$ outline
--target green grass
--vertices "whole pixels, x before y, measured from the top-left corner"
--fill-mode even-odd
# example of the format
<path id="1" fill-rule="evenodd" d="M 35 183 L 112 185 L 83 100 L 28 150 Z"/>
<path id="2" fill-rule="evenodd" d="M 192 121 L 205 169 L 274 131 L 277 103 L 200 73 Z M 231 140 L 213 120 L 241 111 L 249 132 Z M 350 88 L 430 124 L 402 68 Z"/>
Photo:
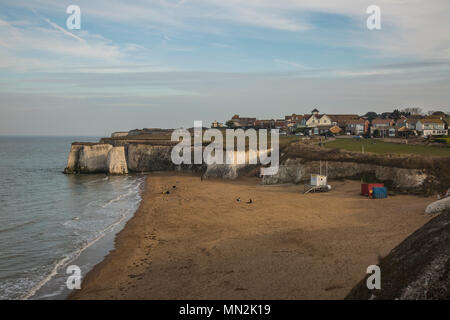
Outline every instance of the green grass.
<path id="1" fill-rule="evenodd" d="M 324 147 L 331 148 L 338 148 L 355 152 L 362 152 L 362 146 L 364 146 L 364 151 L 381 154 L 416 154 L 424 156 L 450 156 L 450 148 L 446 147 L 442 147 L 418 145 L 411 145 L 385 142 L 377 140 L 367 139 L 341 138 L 326 143 Z"/>

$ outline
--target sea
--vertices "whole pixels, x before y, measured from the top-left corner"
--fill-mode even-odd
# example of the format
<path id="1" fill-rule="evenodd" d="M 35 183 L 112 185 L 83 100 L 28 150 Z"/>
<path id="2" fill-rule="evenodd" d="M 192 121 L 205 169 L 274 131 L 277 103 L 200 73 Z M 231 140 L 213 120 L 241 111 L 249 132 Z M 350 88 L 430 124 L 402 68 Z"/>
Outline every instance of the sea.
<path id="1" fill-rule="evenodd" d="M 107 255 L 114 247 L 115 235 L 135 213 L 140 203 L 145 177 L 139 174 L 132 174 L 121 176 L 109 176 L 104 174 L 74 175 L 63 174 L 72 141 L 96 142 L 100 137 L 12 137 L 0 136 L 0 299 L 65 299 L 76 287 L 73 276 L 79 274 L 72 270 L 79 270 L 81 278 Z"/>

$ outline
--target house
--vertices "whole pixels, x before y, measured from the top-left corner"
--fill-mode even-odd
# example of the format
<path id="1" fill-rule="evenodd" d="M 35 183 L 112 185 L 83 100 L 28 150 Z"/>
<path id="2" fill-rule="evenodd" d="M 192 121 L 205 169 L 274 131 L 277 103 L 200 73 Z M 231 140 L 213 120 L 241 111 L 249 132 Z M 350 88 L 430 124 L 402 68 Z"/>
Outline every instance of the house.
<path id="1" fill-rule="evenodd" d="M 285 130 L 287 126 L 286 121 L 281 119 L 276 119 L 278 120 L 274 121 L 274 127 L 277 129 L 281 129 Z"/>
<path id="2" fill-rule="evenodd" d="M 256 120 L 254 124 L 255 127 L 259 129 L 270 129 L 275 128 L 275 120 L 271 119 L 272 120 Z"/>
<path id="3" fill-rule="evenodd" d="M 347 121 L 352 120 L 356 120 L 360 118 L 358 115 L 354 114 L 330 114 L 326 116 L 331 120 L 331 125 L 340 127 L 343 130 L 347 129 L 346 128 Z"/>
<path id="4" fill-rule="evenodd" d="M 409 117 L 406 123 L 406 125 L 407 129 L 412 130 L 416 130 L 416 126 L 417 122 L 422 118 L 416 117 Z"/>
<path id="5" fill-rule="evenodd" d="M 324 114 L 320 114 L 318 110 L 317 109 L 313 109 L 310 114 L 301 115 L 293 114 L 290 117 L 289 115 L 290 119 L 291 126 L 298 127 L 306 127 L 313 128 L 319 126 L 329 126 L 333 125 L 331 120 L 328 116 Z M 288 117 L 287 115 L 285 118 Z"/>
<path id="6" fill-rule="evenodd" d="M 211 123 L 211 128 L 219 128 L 224 127 L 224 124 L 216 120 Z"/>
<path id="7" fill-rule="evenodd" d="M 446 124 L 442 119 L 434 118 L 425 118 L 423 119 L 419 119 L 416 124 L 416 130 L 426 137 L 426 136 L 435 135 L 447 135 L 449 130 L 445 128 Z"/>
<path id="8" fill-rule="evenodd" d="M 395 136 L 395 132 L 396 132 L 394 125 L 395 124 L 393 119 L 373 119 L 371 124 L 370 131 L 371 134 L 377 136 L 383 137 L 392 136 L 390 137 Z"/>
<path id="9" fill-rule="evenodd" d="M 230 121 L 232 121 L 235 127 L 253 127 L 255 126 L 256 118 L 246 117 L 241 117 L 238 115 L 234 115 L 231 119 Z"/>
<path id="10" fill-rule="evenodd" d="M 362 135 L 366 133 L 368 131 L 369 121 L 361 118 L 356 120 L 352 119 L 346 121 L 346 127 L 345 132 L 355 135 Z"/>

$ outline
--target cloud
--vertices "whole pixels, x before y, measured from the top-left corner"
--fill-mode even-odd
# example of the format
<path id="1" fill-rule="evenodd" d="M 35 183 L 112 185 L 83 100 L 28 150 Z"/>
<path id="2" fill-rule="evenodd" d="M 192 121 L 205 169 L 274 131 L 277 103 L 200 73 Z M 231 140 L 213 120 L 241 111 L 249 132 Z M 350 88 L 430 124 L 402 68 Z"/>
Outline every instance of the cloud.
<path id="1" fill-rule="evenodd" d="M 274 59 L 274 61 L 275 63 L 280 65 L 284 67 L 286 67 L 292 69 L 305 69 L 307 68 L 303 65 L 296 62 L 289 61 L 281 59 Z"/>
<path id="2" fill-rule="evenodd" d="M 85 31 L 81 32 L 82 38 L 67 31 L 45 17 L 45 21 L 53 28 L 46 28 L 38 23 L 24 27 L 11 24 L 4 20 L 0 19 L 0 55 L 1 59 L 0 64 L 0 68 L 4 68 L 20 70 L 28 70 L 50 68 L 48 67 L 59 68 L 76 64 L 96 63 L 99 64 L 120 62 L 124 55 L 125 49 L 98 35 L 93 35 Z"/>
<path id="3" fill-rule="evenodd" d="M 63 33 L 64 34 L 69 36 L 83 43 L 86 41 L 81 38 L 72 33 L 61 27 L 55 23 L 51 21 L 47 18 L 44 18 L 45 21 L 57 30 Z"/>

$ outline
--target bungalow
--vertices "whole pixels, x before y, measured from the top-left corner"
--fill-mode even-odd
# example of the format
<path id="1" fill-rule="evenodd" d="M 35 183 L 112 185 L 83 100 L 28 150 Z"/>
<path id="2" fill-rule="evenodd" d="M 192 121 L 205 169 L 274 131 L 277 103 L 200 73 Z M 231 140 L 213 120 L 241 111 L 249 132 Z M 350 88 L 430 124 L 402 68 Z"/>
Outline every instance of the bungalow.
<path id="1" fill-rule="evenodd" d="M 430 118 L 425 118 L 417 121 L 416 126 L 416 130 L 421 133 L 422 133 L 423 136 L 438 135 L 447 135 L 448 131 L 445 127 L 445 123 L 442 119 Z"/>

